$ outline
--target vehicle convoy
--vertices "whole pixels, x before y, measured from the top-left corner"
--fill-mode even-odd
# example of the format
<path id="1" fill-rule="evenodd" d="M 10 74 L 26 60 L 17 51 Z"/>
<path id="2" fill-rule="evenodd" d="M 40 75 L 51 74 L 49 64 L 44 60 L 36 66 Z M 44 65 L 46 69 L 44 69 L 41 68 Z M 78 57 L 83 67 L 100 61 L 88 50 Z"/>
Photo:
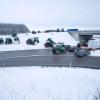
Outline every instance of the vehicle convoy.
<path id="1" fill-rule="evenodd" d="M 55 43 L 51 38 L 49 38 L 45 41 L 47 42 L 43 45 L 47 48 L 47 47 L 51 47 L 52 48 Z"/>
<path id="2" fill-rule="evenodd" d="M 84 46 L 80 44 L 81 43 L 77 44 L 77 46 L 64 45 L 64 43 L 60 43 L 62 42 L 58 43 L 57 43 L 53 45 L 52 49 L 52 53 L 57 55 L 60 54 L 64 54 L 68 52 L 72 52 L 74 56 L 81 57 L 87 56 L 90 55 L 92 50 L 95 50 L 91 48 L 89 48 L 86 46 L 88 45 Z"/>
<path id="3" fill-rule="evenodd" d="M 55 43 L 52 48 L 53 55 L 54 54 L 63 54 L 67 52 L 74 52 L 76 48 L 76 46 L 65 45 L 64 43 L 60 42 L 59 43 Z"/>

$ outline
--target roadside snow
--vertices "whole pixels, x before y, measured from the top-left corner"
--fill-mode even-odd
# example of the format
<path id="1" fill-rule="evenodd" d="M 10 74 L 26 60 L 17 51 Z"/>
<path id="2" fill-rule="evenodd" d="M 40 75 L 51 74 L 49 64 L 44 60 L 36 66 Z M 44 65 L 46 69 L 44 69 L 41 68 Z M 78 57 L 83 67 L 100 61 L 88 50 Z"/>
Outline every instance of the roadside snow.
<path id="1" fill-rule="evenodd" d="M 96 89 L 100 87 L 100 70 L 84 69 L 80 68 L 42 68 L 38 66 L 39 67 L 20 67 L 0 68 L 0 100 L 93 100 L 93 94 L 95 93 Z"/>
<path id="2" fill-rule="evenodd" d="M 96 51 L 91 51 L 91 56 L 100 56 L 100 50 L 94 50 Z"/>

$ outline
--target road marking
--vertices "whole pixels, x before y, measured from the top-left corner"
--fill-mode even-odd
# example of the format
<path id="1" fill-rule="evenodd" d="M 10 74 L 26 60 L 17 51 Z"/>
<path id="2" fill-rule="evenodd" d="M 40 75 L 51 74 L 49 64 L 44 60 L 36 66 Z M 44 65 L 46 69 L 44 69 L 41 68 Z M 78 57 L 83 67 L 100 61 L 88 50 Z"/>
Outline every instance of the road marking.
<path id="1" fill-rule="evenodd" d="M 0 58 L 0 60 L 5 59 L 9 59 L 20 58 L 24 58 L 31 57 L 35 57 L 44 56 L 42 57 L 51 56 L 66 56 L 64 57 L 69 56 L 74 56 L 72 55 L 30 55 L 26 56 L 22 56 L 10 57 L 6 57 Z"/>
<path id="2" fill-rule="evenodd" d="M 5 66 L 5 64 L 1 64 L 4 66 Z"/>

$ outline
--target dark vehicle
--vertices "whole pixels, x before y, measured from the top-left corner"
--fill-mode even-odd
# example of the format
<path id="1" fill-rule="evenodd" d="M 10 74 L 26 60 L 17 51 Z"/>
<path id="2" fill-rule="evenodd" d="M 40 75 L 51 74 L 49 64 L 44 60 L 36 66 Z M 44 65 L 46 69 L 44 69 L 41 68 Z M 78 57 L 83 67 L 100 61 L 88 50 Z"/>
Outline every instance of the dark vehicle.
<path id="1" fill-rule="evenodd" d="M 82 50 L 76 51 L 74 52 L 74 56 L 81 57 L 87 56 L 90 55 L 91 52 L 88 50 L 80 49 Z"/>
<path id="2" fill-rule="evenodd" d="M 53 54 L 62 54 L 66 53 L 66 45 L 65 47 L 64 43 L 58 43 L 54 45 L 52 49 Z"/>
<path id="3" fill-rule="evenodd" d="M 14 42 L 19 43 L 20 43 L 20 41 L 18 37 L 14 37 Z"/>
<path id="4" fill-rule="evenodd" d="M 36 34 L 36 30 L 35 32 L 33 29 L 32 34 Z"/>
<path id="5" fill-rule="evenodd" d="M 5 44 L 12 44 L 13 42 L 11 38 L 6 38 Z"/>
<path id="6" fill-rule="evenodd" d="M 79 43 L 78 43 L 76 48 L 74 52 L 74 56 L 81 57 L 87 56 L 90 55 L 91 52 L 89 52 L 93 49 L 92 48 L 84 47 Z"/>
<path id="7" fill-rule="evenodd" d="M 81 42 L 80 40 L 80 45 L 86 47 L 88 47 L 88 39 L 87 41 L 83 40 Z"/>
<path id="8" fill-rule="evenodd" d="M 39 43 L 39 41 L 38 37 L 33 37 L 35 38 L 29 38 L 26 42 L 26 44 L 33 45 L 35 45 L 35 43 Z"/>
<path id="9" fill-rule="evenodd" d="M 47 48 L 48 47 L 54 47 L 52 46 L 56 43 L 50 38 L 49 37 L 46 41 L 47 42 L 43 45 Z"/>
<path id="10" fill-rule="evenodd" d="M 0 45 L 3 44 L 4 44 L 4 39 L 2 38 L 0 38 Z"/>
<path id="11" fill-rule="evenodd" d="M 74 52 L 76 48 L 76 46 L 70 46 L 68 49 L 69 52 Z"/>

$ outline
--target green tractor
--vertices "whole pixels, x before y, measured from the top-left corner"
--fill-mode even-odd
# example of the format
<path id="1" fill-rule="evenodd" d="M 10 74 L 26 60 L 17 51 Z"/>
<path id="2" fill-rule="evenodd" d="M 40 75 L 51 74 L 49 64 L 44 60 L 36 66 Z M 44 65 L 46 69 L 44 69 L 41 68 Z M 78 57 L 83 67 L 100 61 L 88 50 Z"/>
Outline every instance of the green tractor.
<path id="1" fill-rule="evenodd" d="M 45 41 L 47 42 L 43 45 L 47 48 L 47 47 L 51 47 L 52 48 L 55 43 L 51 38 L 49 38 Z"/>
<path id="2" fill-rule="evenodd" d="M 64 43 L 58 43 L 54 45 L 52 49 L 53 54 L 62 54 L 66 53 L 66 45 L 65 47 Z"/>

